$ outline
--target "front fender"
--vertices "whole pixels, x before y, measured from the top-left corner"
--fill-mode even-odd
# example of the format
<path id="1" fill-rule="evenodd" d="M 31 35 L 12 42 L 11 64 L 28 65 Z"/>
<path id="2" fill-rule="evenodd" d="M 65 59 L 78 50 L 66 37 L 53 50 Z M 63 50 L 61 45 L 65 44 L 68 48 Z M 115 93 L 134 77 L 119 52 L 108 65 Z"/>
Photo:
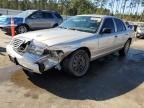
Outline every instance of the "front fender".
<path id="1" fill-rule="evenodd" d="M 78 45 L 55 45 L 57 46 L 53 46 L 48 49 L 51 50 L 61 50 L 65 53 L 64 54 L 61 59 L 63 59 L 69 55 L 73 52 L 80 48 L 80 46 Z"/>

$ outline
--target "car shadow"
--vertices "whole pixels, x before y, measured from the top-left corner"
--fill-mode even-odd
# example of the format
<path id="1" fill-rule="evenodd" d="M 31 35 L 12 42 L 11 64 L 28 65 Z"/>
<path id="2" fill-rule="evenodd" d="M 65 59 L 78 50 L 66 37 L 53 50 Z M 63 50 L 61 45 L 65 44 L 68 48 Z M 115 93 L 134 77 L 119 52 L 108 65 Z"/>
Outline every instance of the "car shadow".
<path id="1" fill-rule="evenodd" d="M 4 55 L 6 54 L 2 54 L 6 52 L 6 48 L 0 47 L 0 55 L 6 56 Z"/>
<path id="2" fill-rule="evenodd" d="M 131 54 L 131 52 L 136 51 L 139 53 L 144 54 L 144 52 L 136 50 L 137 49 L 131 49 L 129 56 L 125 58 L 123 57 L 118 57 L 118 55 L 117 54 L 113 54 L 97 60 L 93 61 L 91 64 L 88 74 L 81 78 L 75 78 L 64 73 L 65 72 L 55 70 L 53 69 L 48 72 L 41 74 L 31 74 L 28 72 L 25 73 L 29 76 L 28 78 L 31 82 L 39 87 L 44 89 L 53 94 L 63 98 L 70 99 L 79 100 L 83 100 L 87 99 L 100 101 L 110 99 L 124 94 L 132 90 L 141 84 L 144 80 L 144 66 L 143 68 L 144 62 L 143 63 L 140 58 L 140 60 L 135 60 L 134 58 L 135 54 Z M 144 55 L 143 58 L 144 60 Z"/>

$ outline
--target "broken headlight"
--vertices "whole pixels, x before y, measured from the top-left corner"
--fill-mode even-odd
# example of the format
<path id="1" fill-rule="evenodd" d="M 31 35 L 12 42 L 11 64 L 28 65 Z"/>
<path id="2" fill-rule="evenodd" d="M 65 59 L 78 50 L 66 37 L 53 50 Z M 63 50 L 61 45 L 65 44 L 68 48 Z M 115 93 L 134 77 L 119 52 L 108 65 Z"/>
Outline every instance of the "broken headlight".
<path id="1" fill-rule="evenodd" d="M 41 56 L 44 52 L 44 50 L 47 46 L 43 44 L 33 40 L 32 42 L 31 40 L 31 42 L 27 49 L 28 52 L 33 54 Z"/>
<path id="2" fill-rule="evenodd" d="M 34 46 L 30 46 L 30 48 L 29 46 L 27 51 L 30 53 L 38 55 L 42 55 L 44 51 L 44 49 Z"/>
<path id="3" fill-rule="evenodd" d="M 61 50 L 52 50 L 44 49 L 43 55 L 49 55 L 51 57 L 60 57 L 64 55 L 64 52 Z"/>
<path id="4" fill-rule="evenodd" d="M 47 48 L 49 47 L 44 44 L 34 41 L 32 41 L 27 49 L 28 52 L 34 54 L 41 56 L 57 57 L 60 57 L 64 54 L 62 50 L 50 50 Z"/>

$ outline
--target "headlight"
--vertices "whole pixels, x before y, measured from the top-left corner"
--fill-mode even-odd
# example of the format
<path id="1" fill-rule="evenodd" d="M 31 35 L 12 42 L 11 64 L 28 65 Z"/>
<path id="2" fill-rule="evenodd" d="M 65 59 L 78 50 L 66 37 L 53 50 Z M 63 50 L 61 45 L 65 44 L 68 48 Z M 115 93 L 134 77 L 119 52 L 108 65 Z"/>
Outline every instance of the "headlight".
<path id="1" fill-rule="evenodd" d="M 60 57 L 64 55 L 64 52 L 61 50 L 52 50 L 44 49 L 43 55 L 49 55 L 51 57 Z"/>
<path id="2" fill-rule="evenodd" d="M 57 57 L 60 57 L 64 55 L 64 52 L 61 50 L 51 50 L 47 49 L 47 46 L 41 43 L 35 42 L 37 41 L 32 41 L 28 47 L 27 50 L 29 53 L 35 54 L 41 56 Z"/>
<path id="3" fill-rule="evenodd" d="M 31 42 L 27 49 L 28 52 L 34 54 L 41 56 L 44 52 L 44 50 L 46 47 L 46 45 L 44 45 L 35 41 L 31 41 Z"/>
<path id="4" fill-rule="evenodd" d="M 30 46 L 30 48 L 29 46 L 27 51 L 33 54 L 40 55 L 42 55 L 44 51 L 44 49 L 34 46 Z"/>

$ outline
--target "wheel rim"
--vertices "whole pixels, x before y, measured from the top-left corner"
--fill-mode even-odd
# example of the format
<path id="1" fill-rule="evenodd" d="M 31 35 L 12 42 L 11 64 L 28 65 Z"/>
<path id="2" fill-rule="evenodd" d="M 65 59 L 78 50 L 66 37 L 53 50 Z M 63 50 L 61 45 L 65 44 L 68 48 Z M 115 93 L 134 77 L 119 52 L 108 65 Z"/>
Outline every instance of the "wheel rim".
<path id="1" fill-rule="evenodd" d="M 24 33 L 27 32 L 27 28 L 24 26 L 20 26 L 18 29 L 19 34 L 20 33 Z"/>
<path id="2" fill-rule="evenodd" d="M 125 53 L 126 54 L 127 54 L 129 50 L 130 44 L 128 41 L 125 46 L 125 51 L 124 49 Z"/>
<path id="3" fill-rule="evenodd" d="M 77 54 L 76 56 L 75 54 L 72 64 L 73 71 L 76 72 L 74 73 L 78 75 L 76 76 L 80 76 L 86 73 L 88 66 L 88 62 L 85 57 L 81 54 Z"/>

